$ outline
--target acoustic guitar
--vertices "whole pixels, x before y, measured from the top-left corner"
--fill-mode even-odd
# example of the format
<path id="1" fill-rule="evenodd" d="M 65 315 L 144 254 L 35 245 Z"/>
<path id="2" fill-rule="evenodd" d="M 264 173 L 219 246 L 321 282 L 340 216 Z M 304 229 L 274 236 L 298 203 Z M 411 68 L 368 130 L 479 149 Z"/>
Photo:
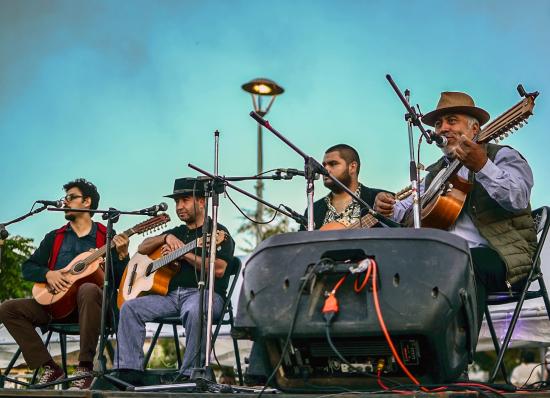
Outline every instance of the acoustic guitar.
<path id="1" fill-rule="evenodd" d="M 455 159 L 436 176 L 428 188 L 420 197 L 421 209 L 421 226 L 447 230 L 457 219 L 464 205 L 467 195 L 474 185 L 456 174 L 462 166 L 461 162 Z M 490 123 L 474 137 L 474 142 L 481 143 L 486 143 L 492 140 L 502 140 L 515 131 L 527 124 L 527 120 L 532 114 L 538 92 L 528 94 L 523 92 L 524 98 L 511 108 Z M 407 226 L 413 226 L 412 211 L 408 210 L 403 219 L 403 224 Z"/>
<path id="2" fill-rule="evenodd" d="M 83 283 L 94 283 L 99 286 L 102 286 L 104 281 L 103 259 L 107 249 L 105 244 L 100 248 L 82 253 L 75 257 L 67 266 L 60 270 L 69 280 L 70 285 L 65 291 L 54 291 L 45 283 L 35 283 L 32 289 L 32 297 L 49 312 L 53 319 L 60 319 L 65 317 L 72 313 L 76 307 L 76 297 L 78 289 Z M 142 233 L 153 230 L 162 226 L 171 220 L 167 214 L 160 214 L 141 223 L 125 231 L 124 234 L 129 237 L 133 235 Z M 110 247 L 115 247 L 113 242 Z"/>
<path id="3" fill-rule="evenodd" d="M 117 304 L 120 309 L 124 302 L 128 301 L 145 294 L 156 294 L 165 296 L 168 292 L 168 289 L 171 278 L 181 269 L 175 260 L 198 247 L 202 247 L 202 237 L 188 243 L 182 247 L 162 257 L 160 251 L 162 246 L 149 255 L 137 253 L 132 256 L 125 270 L 118 291 Z M 216 246 L 220 245 L 227 237 L 226 233 L 222 230 L 216 231 Z"/>

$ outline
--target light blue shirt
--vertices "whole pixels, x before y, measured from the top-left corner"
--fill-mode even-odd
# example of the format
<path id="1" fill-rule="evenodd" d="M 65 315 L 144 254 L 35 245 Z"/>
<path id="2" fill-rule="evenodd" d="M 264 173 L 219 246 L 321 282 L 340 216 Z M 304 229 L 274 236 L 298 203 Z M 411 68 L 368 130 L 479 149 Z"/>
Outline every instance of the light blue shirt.
<path id="1" fill-rule="evenodd" d="M 483 186 L 491 198 L 506 210 L 513 212 L 523 210 L 529 206 L 530 195 L 534 182 L 531 168 L 525 159 L 514 149 L 508 147 L 504 147 L 496 153 L 494 161 L 488 160 L 482 169 L 474 175 L 475 180 Z M 488 243 L 480 234 L 467 212 L 463 209 L 456 222 L 448 231 L 463 238 L 468 242 L 470 248 L 479 247 L 487 247 Z M 408 208 L 412 205 L 412 195 L 403 200 L 396 202 L 392 218 L 396 221 L 401 221 Z M 469 171 L 464 165 L 458 172 L 458 176 L 467 179 Z M 424 192 L 424 183 L 422 182 L 419 187 L 420 195 Z"/>

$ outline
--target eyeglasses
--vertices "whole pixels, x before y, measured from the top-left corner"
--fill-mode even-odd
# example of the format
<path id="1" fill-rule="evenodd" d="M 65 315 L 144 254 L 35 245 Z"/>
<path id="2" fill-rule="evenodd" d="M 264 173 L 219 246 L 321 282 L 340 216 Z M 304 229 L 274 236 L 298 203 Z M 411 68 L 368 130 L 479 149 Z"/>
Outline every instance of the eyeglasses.
<path id="1" fill-rule="evenodd" d="M 73 194 L 69 194 L 62 198 L 61 199 L 61 200 L 65 200 L 67 202 L 71 202 L 73 200 L 78 198 L 82 198 L 84 196 L 80 195 Z"/>

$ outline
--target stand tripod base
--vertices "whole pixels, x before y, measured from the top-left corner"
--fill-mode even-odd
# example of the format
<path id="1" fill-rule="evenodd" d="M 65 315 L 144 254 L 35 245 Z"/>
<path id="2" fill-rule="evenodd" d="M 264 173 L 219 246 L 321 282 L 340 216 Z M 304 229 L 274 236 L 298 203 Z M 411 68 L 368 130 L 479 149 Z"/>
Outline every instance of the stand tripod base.
<path id="1" fill-rule="evenodd" d="M 190 379 L 193 380 L 203 379 L 215 383 L 216 380 L 215 377 L 213 370 L 210 366 L 207 366 L 203 368 L 196 368 L 192 369 L 191 375 Z"/>

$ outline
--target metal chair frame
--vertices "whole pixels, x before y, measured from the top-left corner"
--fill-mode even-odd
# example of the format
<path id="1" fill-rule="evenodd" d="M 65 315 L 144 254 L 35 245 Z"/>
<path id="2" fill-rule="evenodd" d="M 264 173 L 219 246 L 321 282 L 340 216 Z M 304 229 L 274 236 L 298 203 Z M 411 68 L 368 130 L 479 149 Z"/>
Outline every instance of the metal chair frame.
<path id="1" fill-rule="evenodd" d="M 538 238 L 537 248 L 533 257 L 531 270 L 526 280 L 524 288 L 520 291 L 504 292 L 498 292 L 489 294 L 486 302 L 485 311 L 485 315 L 495 350 L 497 354 L 497 359 L 490 375 L 489 382 L 494 382 L 497 375 L 500 370 L 505 380 L 508 382 L 508 375 L 503 361 L 504 355 L 508 347 L 521 312 L 525 300 L 529 300 L 542 297 L 548 318 L 550 321 L 550 302 L 540 265 L 540 255 L 550 227 L 550 207 L 544 206 L 533 211 L 532 214 L 534 220 Z M 516 306 L 502 344 L 499 344 L 498 338 L 495 332 L 489 309 L 489 306 L 506 304 L 516 302 Z M 531 284 L 536 281 L 539 283 L 539 290 L 529 290 Z"/>

